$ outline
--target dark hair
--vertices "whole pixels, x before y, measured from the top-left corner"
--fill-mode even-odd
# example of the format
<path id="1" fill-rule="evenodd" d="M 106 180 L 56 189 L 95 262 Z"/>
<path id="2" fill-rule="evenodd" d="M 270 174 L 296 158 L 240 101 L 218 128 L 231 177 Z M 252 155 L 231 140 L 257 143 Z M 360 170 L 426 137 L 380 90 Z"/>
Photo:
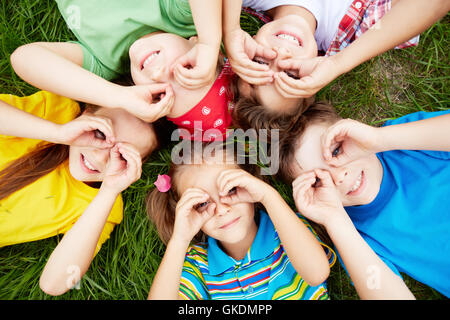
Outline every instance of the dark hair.
<path id="1" fill-rule="evenodd" d="M 312 124 L 323 123 L 334 123 L 340 120 L 341 118 L 337 113 L 332 105 L 326 102 L 317 102 L 312 105 L 303 112 L 288 128 L 281 137 L 280 142 L 280 165 L 279 176 L 284 182 L 291 184 L 295 177 L 292 171 L 292 165 L 296 148 L 307 127 Z"/>
<path id="2" fill-rule="evenodd" d="M 303 99 L 299 99 L 298 104 L 289 112 L 277 112 L 263 106 L 255 99 L 252 97 L 240 97 L 235 105 L 232 113 L 233 125 L 244 130 L 250 129 L 254 129 L 258 132 L 262 129 L 266 129 L 268 134 L 268 138 L 270 138 L 270 131 L 273 129 L 280 129 L 280 136 L 283 136 L 285 131 L 289 128 L 293 121 L 301 115 L 305 109 L 314 102 L 314 97 Z"/>

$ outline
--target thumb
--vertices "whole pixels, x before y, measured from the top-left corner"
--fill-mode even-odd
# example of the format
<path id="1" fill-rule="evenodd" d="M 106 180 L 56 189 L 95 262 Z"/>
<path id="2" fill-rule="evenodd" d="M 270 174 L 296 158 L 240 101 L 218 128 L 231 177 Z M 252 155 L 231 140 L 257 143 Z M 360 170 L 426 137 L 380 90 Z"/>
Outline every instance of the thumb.
<path id="1" fill-rule="evenodd" d="M 314 170 L 315 173 L 317 178 L 319 178 L 321 183 L 323 187 L 334 187 L 334 183 L 329 172 L 324 170 L 318 169 Z"/>

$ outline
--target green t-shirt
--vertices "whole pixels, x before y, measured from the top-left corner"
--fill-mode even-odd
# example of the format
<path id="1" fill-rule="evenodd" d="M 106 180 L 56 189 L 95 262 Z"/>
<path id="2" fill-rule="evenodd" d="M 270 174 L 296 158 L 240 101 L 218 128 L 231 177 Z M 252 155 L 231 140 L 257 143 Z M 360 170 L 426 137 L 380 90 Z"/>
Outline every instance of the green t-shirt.
<path id="1" fill-rule="evenodd" d="M 130 47 L 137 39 L 151 32 L 160 31 L 176 34 L 183 37 L 189 37 L 197 34 L 193 20 L 188 0 L 97 0 L 93 1 L 81 0 L 56 0 L 59 9 L 68 26 L 78 39 L 77 43 L 83 48 L 83 68 L 92 72 L 108 80 L 113 79 L 130 71 L 130 65 L 128 52 Z"/>

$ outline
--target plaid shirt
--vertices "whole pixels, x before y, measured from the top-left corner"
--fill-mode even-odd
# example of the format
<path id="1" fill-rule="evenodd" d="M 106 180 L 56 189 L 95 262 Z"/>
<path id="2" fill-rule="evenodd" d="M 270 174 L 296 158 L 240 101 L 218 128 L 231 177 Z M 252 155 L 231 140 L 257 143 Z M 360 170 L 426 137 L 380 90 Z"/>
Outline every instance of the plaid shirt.
<path id="1" fill-rule="evenodd" d="M 391 0 L 355 0 L 351 5 L 345 16 L 344 16 L 339 25 L 337 33 L 335 38 L 332 42 L 325 55 L 330 56 L 335 54 L 342 50 L 368 30 L 386 14 L 391 9 Z M 419 36 L 417 36 L 412 39 L 394 48 L 400 49 L 418 45 Z"/>
<path id="2" fill-rule="evenodd" d="M 386 14 L 391 8 L 391 4 L 392 0 L 354 0 L 347 12 L 340 22 L 335 38 L 332 42 L 325 55 L 330 56 L 335 54 L 341 51 L 368 30 Z M 265 23 L 269 22 L 273 20 L 262 12 L 258 12 L 250 8 L 243 8 L 243 11 L 252 15 L 258 18 Z M 395 47 L 397 49 L 401 49 L 417 45 L 419 40 L 419 36 L 417 36 L 408 41 Z"/>

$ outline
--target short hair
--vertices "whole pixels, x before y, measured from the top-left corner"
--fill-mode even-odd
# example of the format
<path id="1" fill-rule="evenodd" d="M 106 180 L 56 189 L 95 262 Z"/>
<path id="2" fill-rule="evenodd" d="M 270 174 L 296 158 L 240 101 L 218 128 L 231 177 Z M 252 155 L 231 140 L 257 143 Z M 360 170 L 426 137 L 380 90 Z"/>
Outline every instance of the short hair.
<path id="1" fill-rule="evenodd" d="M 307 108 L 296 120 L 281 137 L 280 142 L 280 164 L 279 177 L 285 182 L 289 184 L 295 179 L 292 168 L 292 164 L 294 160 L 294 154 L 300 140 L 308 126 L 312 124 L 324 123 L 328 123 L 332 124 L 340 120 L 341 118 L 332 105 L 326 102 L 316 102 Z"/>

